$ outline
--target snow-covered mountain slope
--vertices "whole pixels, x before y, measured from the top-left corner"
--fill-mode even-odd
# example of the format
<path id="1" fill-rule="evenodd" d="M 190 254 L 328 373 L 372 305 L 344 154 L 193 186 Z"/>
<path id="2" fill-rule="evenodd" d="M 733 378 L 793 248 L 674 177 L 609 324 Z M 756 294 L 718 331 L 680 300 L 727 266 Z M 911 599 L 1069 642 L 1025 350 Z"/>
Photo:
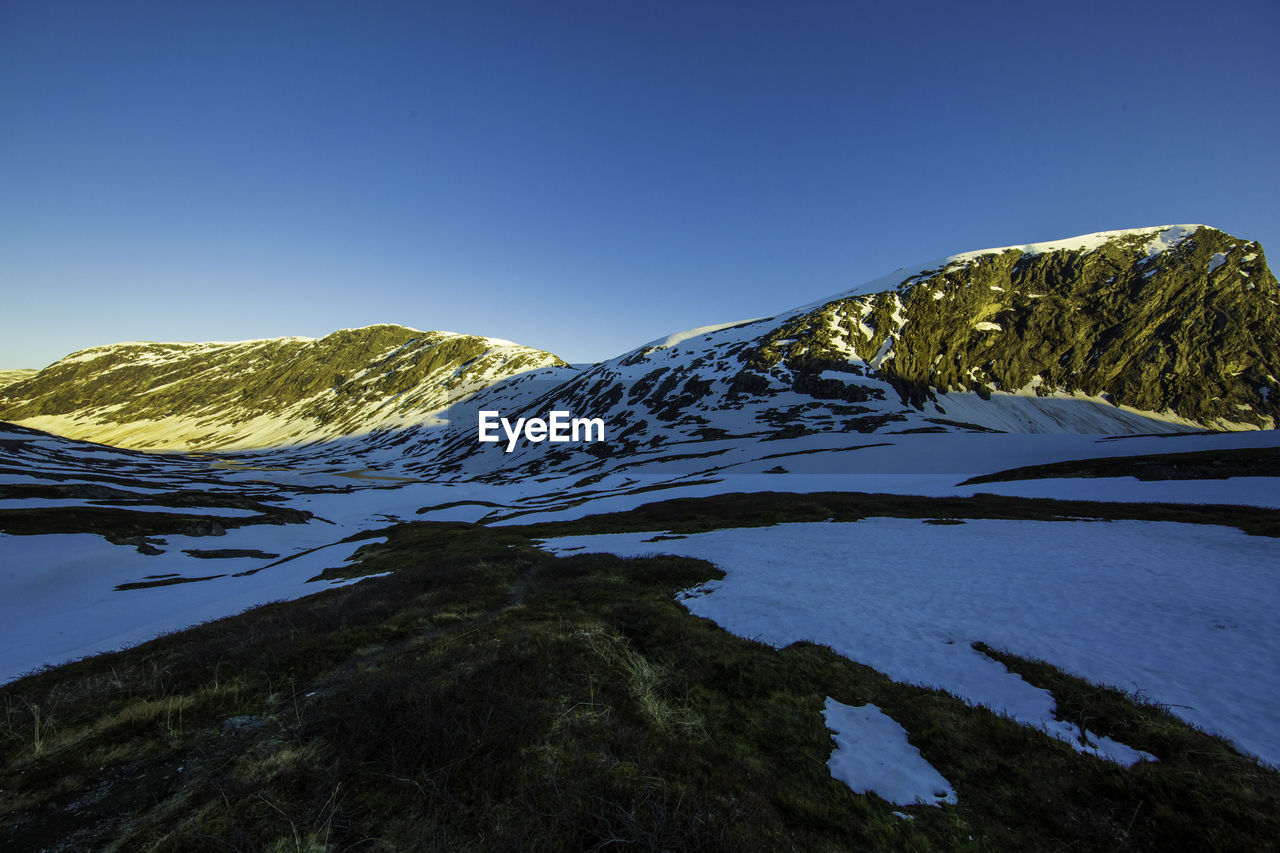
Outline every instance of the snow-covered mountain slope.
<path id="1" fill-rule="evenodd" d="M 1279 411 L 1280 291 L 1257 245 L 1201 225 L 1100 233 L 1058 242 L 971 252 L 904 270 L 824 301 L 746 325 L 673 336 L 627 355 L 614 369 L 642 367 L 644 386 L 665 392 L 636 395 L 662 420 L 675 420 L 674 396 L 699 409 L 710 396 L 733 403 L 787 388 L 807 398 L 873 406 L 880 416 L 906 414 L 873 404 L 894 401 L 946 418 L 948 401 L 979 425 L 1013 431 L 1109 431 L 1106 416 L 1093 423 L 1064 421 L 1054 406 L 1031 405 L 1012 415 L 996 407 L 971 407 L 937 395 L 1006 393 L 1033 399 L 1091 399 L 1177 423 L 1223 428 L 1272 427 Z M 606 377 L 599 371 L 576 381 L 579 388 Z M 1119 414 L 1113 427 L 1130 428 L 1138 423 Z M 705 382 L 714 371 L 722 387 Z M 873 425 L 859 418 L 851 430 Z"/>
<path id="2" fill-rule="evenodd" d="M 510 416 L 544 417 L 554 409 L 606 420 L 608 441 L 593 445 L 477 446 L 474 418 L 454 418 L 461 428 L 450 438 L 407 443 L 445 470 L 481 476 L 497 471 L 525 475 L 554 470 L 592 471 L 649 461 L 724 452 L 724 446 L 778 441 L 777 450 L 803 436 L 885 436 L 910 432 L 988 431 L 1023 433 L 1133 434 L 1274 427 L 1280 408 L 1280 290 L 1257 245 L 1204 226 L 1170 226 L 1090 235 L 1065 241 L 971 252 L 905 269 L 842 294 L 767 318 L 700 328 L 659 339 L 547 388 L 529 407 Z"/>
<path id="3" fill-rule="evenodd" d="M 0 388 L 4 388 L 25 380 L 35 375 L 38 371 L 31 369 L 15 369 L 11 370 L 0 370 Z"/>
<path id="4" fill-rule="evenodd" d="M 423 332 L 392 324 L 337 331 L 319 340 L 297 337 L 226 343 L 122 343 L 79 351 L 0 393 L 0 418 L 66 436 L 130 448 L 204 450 L 295 444 L 421 423 L 434 413 L 494 382 L 534 369 L 555 366 L 572 373 L 557 356 L 504 340 L 436 331 Z"/>

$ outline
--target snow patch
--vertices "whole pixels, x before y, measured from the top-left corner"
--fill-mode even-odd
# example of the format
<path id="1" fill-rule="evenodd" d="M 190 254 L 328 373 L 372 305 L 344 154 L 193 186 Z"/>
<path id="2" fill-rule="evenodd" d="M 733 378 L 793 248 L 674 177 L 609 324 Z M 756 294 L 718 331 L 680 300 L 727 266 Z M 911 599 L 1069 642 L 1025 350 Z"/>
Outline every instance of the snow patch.
<path id="1" fill-rule="evenodd" d="M 893 350 L 894 338 L 890 335 L 881 345 L 873 358 L 868 363 L 872 370 L 879 370 L 882 365 L 887 361 L 893 358 Z"/>
<path id="2" fill-rule="evenodd" d="M 217 562 L 182 555 L 182 547 L 208 547 L 206 538 L 166 535 L 169 551 L 161 556 L 145 556 L 134 549 L 113 545 L 93 534 L 54 534 L 35 536 L 0 535 L 0 621 L 7 633 L 0 647 L 0 683 L 8 682 L 43 664 L 55 664 L 149 640 L 157 635 L 275 601 L 296 599 L 325 590 L 330 586 L 306 581 L 329 567 L 340 565 L 360 546 L 387 540 L 383 536 L 352 543 L 334 542 L 265 566 L 258 573 L 235 578 Z M 218 547 L 268 548 L 279 551 L 324 531 L 312 527 L 301 537 L 294 526 L 265 525 L 232 531 L 216 540 Z M 138 581 L 158 572 L 208 580 L 121 591 L 115 585 Z"/>
<path id="3" fill-rule="evenodd" d="M 703 326 L 672 334 L 665 337 L 652 341 L 640 348 L 642 350 L 653 350 L 673 347 L 686 340 L 708 334 L 740 326 L 756 323 L 768 318 L 757 318 L 749 320 Z"/>
<path id="4" fill-rule="evenodd" d="M 937 806 L 943 803 L 956 804 L 958 799 L 950 783 L 909 743 L 907 730 L 874 705 L 848 706 L 827 696 L 823 715 L 837 745 L 827 763 L 832 777 L 847 784 L 856 794 L 874 793 L 889 803 L 902 806 L 920 804 Z"/>
<path id="5" fill-rule="evenodd" d="M 571 537 L 547 541 L 549 550 L 578 549 L 632 556 L 659 552 L 709 560 L 726 572 L 725 579 L 704 584 L 700 595 L 682 597 L 683 606 L 737 634 L 781 647 L 802 640 L 824 644 L 903 683 L 941 687 L 971 704 L 985 706 L 1065 742 L 1078 751 L 1126 765 L 1153 757 L 1057 718 L 1052 694 L 1031 685 L 970 645 L 979 641 L 1024 657 L 1044 660 L 1092 682 L 1140 693 L 1190 723 L 1227 738 L 1242 750 L 1280 767 L 1280 672 L 1274 665 L 1274 615 L 1280 604 L 1280 578 L 1270 568 L 1280 563 L 1280 542 L 1229 528 L 1162 522 L 1027 521 L 968 519 L 960 525 L 928 525 L 914 519 L 870 518 L 854 523 L 781 524 L 774 527 L 718 530 L 654 544 L 653 532 Z"/>

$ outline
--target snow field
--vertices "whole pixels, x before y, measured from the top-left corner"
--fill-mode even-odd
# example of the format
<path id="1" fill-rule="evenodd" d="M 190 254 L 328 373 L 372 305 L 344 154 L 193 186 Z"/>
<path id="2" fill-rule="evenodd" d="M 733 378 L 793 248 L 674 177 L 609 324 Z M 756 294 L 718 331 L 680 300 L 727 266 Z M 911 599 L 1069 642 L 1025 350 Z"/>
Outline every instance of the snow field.
<path id="1" fill-rule="evenodd" d="M 1137 694 L 1272 765 L 1280 767 L 1280 671 L 1275 665 L 1280 646 L 1273 619 L 1280 600 L 1280 542 L 1224 528 L 1156 522 L 1048 522 L 972 520 L 960 525 L 931 525 L 908 519 L 874 518 L 854 523 L 783 524 L 775 527 L 719 530 L 653 544 L 652 532 L 558 538 L 544 543 L 553 553 L 572 549 L 635 556 L 658 552 L 707 559 L 726 571 L 726 577 L 679 596 L 687 608 L 735 633 L 780 647 L 803 639 L 824 644 L 901 682 L 940 687 L 972 704 L 988 707 L 1072 745 L 1077 750 L 1126 765 L 1155 757 L 1057 720 L 1053 698 L 970 646 L 979 641 L 1021 656 L 1042 659 L 1082 678 Z"/>
<path id="2" fill-rule="evenodd" d="M 131 548 L 116 546 L 93 534 L 55 534 L 39 536 L 0 536 L 0 590 L 0 625 L 4 626 L 4 643 L 0 645 L 0 683 L 8 682 L 44 664 L 56 664 L 146 641 L 167 632 L 238 613 L 269 602 L 300 598 L 353 580 L 307 584 L 308 580 L 327 568 L 340 565 L 361 546 L 386 540 L 382 538 L 327 545 L 243 578 L 232 575 L 273 562 L 251 558 L 199 559 L 180 554 L 180 547 L 224 546 L 224 536 L 218 539 L 166 536 L 172 551 L 160 557 L 146 556 Z M 291 535 L 276 525 L 248 528 L 235 544 L 239 547 L 278 548 Z M 114 586 L 174 572 L 189 578 L 223 575 L 207 580 L 120 591 Z"/>

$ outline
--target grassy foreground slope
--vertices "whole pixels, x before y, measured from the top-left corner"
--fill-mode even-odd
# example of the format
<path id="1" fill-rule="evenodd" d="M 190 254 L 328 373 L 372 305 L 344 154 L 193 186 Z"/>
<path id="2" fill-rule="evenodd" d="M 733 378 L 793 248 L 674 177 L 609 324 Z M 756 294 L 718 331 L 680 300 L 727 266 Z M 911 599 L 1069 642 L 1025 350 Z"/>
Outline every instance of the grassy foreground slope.
<path id="1" fill-rule="evenodd" d="M 386 528 L 343 573 L 392 573 L 296 602 L 271 605 L 0 687 L 0 849 L 149 850 L 815 850 L 1266 849 L 1280 834 L 1280 775 L 1163 712 L 1038 663 L 981 648 L 1056 697 L 1063 719 L 1088 719 L 1090 729 L 1161 757 L 1126 769 L 1079 754 L 1067 745 L 941 692 L 898 683 L 822 647 L 801 643 L 779 650 L 732 635 L 676 604 L 673 593 L 719 574 L 705 562 L 672 557 L 552 556 L 536 548 L 537 537 L 634 529 L 705 529 L 820 517 L 847 520 L 871 514 L 1048 519 L 1080 514 L 1081 505 L 980 497 L 895 506 L 853 495 L 752 495 L 654 504 L 629 513 L 526 528 L 419 522 Z M 958 805 L 899 809 L 833 781 L 826 767 L 832 744 L 820 713 L 826 696 L 847 704 L 875 703 L 911 732 L 911 741 L 958 791 Z M 1187 521 L 1231 524 L 1229 511 L 1181 507 Z M 1259 509 L 1251 533 L 1276 535 L 1276 513 Z M 1118 518 L 1164 510 L 1112 504 Z"/>

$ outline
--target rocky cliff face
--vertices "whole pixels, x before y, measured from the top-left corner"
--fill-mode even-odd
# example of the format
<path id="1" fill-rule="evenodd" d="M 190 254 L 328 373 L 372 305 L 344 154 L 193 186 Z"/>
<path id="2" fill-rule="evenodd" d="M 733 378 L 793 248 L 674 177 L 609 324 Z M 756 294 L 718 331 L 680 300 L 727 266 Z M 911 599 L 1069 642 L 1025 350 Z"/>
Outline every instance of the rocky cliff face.
<path id="1" fill-rule="evenodd" d="M 800 384 L 817 389 L 814 379 L 823 369 L 875 374 L 891 382 L 905 400 L 918 405 L 939 391 L 1006 392 L 1049 396 L 1056 391 L 1102 398 L 1133 409 L 1170 414 L 1208 426 L 1273 426 L 1279 414 L 1280 293 L 1259 246 L 1208 227 L 1185 226 L 1103 235 L 1039 247 L 1011 248 L 965 255 L 906 277 L 891 290 L 836 299 L 786 321 L 743 353 L 746 367 L 763 373 L 783 364 Z"/>
<path id="2" fill-rule="evenodd" d="M 377 428 L 414 423 L 494 382 L 532 369 L 564 365 L 555 355 L 500 340 L 445 332 L 422 332 L 393 324 L 338 331 L 321 339 L 287 338 L 228 343 L 131 343 L 92 348 L 72 354 L 21 383 L 0 390 L 0 418 L 63 435 L 127 447 L 153 449 L 217 449 L 272 446 L 361 433 Z"/>

